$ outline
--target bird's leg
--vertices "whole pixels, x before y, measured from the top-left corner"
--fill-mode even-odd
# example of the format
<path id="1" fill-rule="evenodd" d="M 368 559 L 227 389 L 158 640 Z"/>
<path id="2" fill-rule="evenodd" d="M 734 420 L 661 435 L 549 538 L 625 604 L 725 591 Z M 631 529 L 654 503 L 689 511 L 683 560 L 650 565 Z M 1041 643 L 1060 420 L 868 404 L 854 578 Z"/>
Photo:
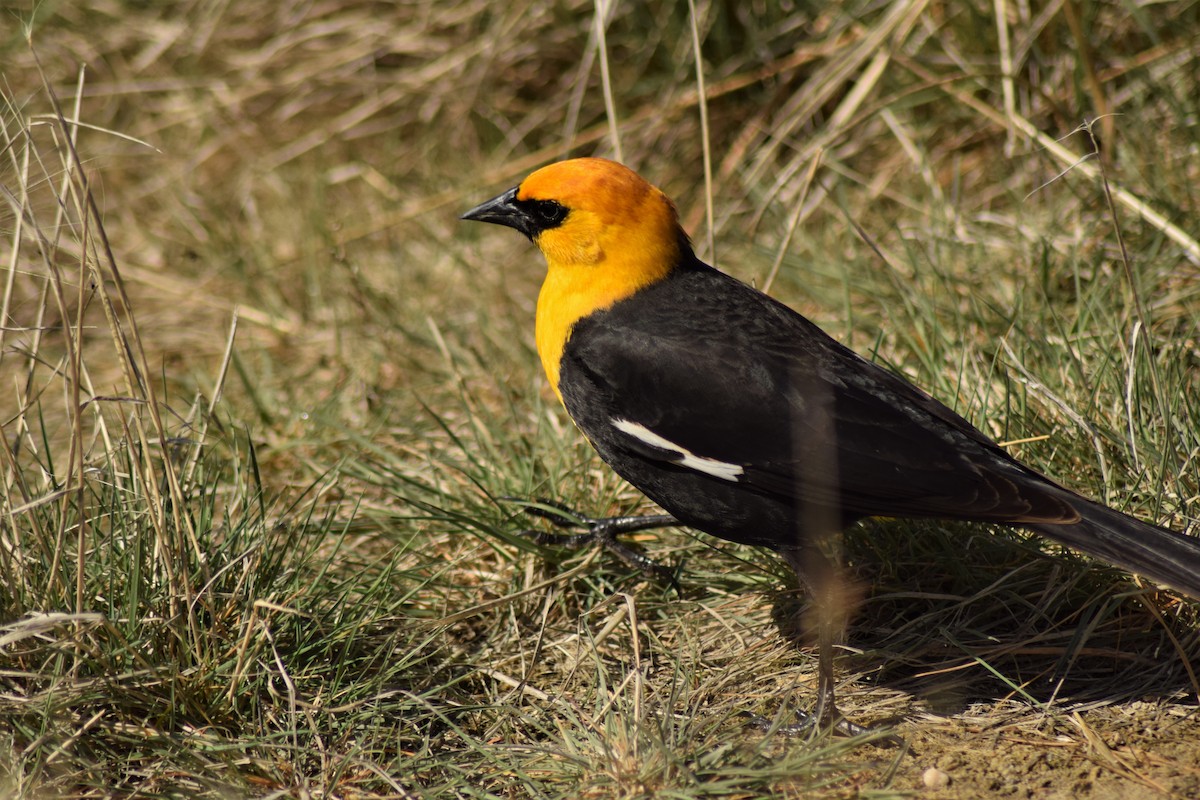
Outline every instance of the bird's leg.
<path id="1" fill-rule="evenodd" d="M 829 729 L 846 737 L 874 733 L 873 729 L 851 722 L 836 707 L 833 661 L 834 638 L 832 626 L 826 629 L 818 632 L 818 684 L 817 695 L 813 710 L 809 713 L 798 709 L 794 712 L 798 722 L 774 728 L 772 721 L 760 715 L 747 714 L 750 725 L 764 732 L 775 731 L 786 736 L 800 736 L 816 730 Z"/>
<path id="2" fill-rule="evenodd" d="M 852 722 L 841 713 L 836 704 L 833 656 L 835 641 L 835 627 L 828 615 L 821 614 L 822 618 L 818 622 L 818 684 L 816 700 L 812 712 L 796 711 L 798 722 L 778 728 L 779 732 L 787 736 L 797 736 L 816 729 L 831 729 L 835 732 L 847 736 L 855 736 L 875 732 L 871 729 Z M 761 724 L 756 719 L 755 724 L 761 728 Z"/>
<path id="3" fill-rule="evenodd" d="M 521 533 L 540 545 L 565 547 L 573 550 L 591 546 L 602 547 L 617 556 L 622 562 L 646 575 L 667 580 L 679 591 L 674 570 L 659 564 L 618 539 L 618 535 L 680 524 L 677 519 L 669 515 L 636 515 L 595 518 L 580 514 L 559 504 L 543 499 L 532 502 L 506 497 L 505 499 L 522 503 L 526 514 L 547 520 L 557 527 L 567 529 L 584 528 L 584 532 L 572 534 L 555 534 L 529 529 Z"/>
<path id="4" fill-rule="evenodd" d="M 835 564 L 821 551 L 818 543 L 809 543 L 802 547 L 785 549 L 781 554 L 796 573 L 801 585 L 807 589 L 813 604 L 818 644 L 818 682 L 817 697 L 812 712 L 797 711 L 798 722 L 775 729 L 782 734 L 790 736 L 800 735 L 816 729 L 830 729 L 843 735 L 850 736 L 872 733 L 871 729 L 849 721 L 837 708 L 835 694 L 835 682 L 833 658 L 835 641 L 843 626 L 847 611 L 847 598 L 839 585 L 841 577 Z M 751 724 L 763 730 L 772 729 L 770 721 L 760 716 L 751 716 Z"/>

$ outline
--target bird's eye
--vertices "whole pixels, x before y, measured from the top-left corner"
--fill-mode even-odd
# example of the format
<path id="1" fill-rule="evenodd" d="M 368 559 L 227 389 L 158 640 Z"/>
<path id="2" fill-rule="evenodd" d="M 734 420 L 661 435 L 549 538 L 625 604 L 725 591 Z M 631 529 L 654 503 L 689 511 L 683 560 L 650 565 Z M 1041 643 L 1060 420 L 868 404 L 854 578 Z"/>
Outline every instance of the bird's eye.
<path id="1" fill-rule="evenodd" d="M 556 201 L 552 200 L 545 200 L 536 202 L 534 210 L 540 221 L 547 226 L 553 226 L 562 222 L 567 217 L 568 209 Z"/>

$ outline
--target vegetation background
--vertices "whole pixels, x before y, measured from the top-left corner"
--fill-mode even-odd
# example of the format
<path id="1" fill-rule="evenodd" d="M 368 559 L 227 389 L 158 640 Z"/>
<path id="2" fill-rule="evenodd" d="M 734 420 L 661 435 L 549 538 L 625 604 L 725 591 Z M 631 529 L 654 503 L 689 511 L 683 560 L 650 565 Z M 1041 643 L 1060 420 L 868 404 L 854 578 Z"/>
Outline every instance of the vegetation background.
<path id="1" fill-rule="evenodd" d="M 919 382 L 1041 470 L 1128 512 L 1184 530 L 1196 526 L 1200 470 L 1200 3 L 1121 0 L 890 0 L 648 3 L 631 0 L 173 2 L 43 2 L 0 9 L 0 432 L 0 796 L 15 797 L 579 798 L 584 797 L 1194 797 L 1200 794 L 1196 605 L 1015 531 L 874 520 L 847 535 L 848 567 L 865 592 L 839 663 L 844 711 L 896 731 L 908 743 L 770 736 L 745 725 L 744 711 L 785 723 L 814 685 L 812 654 L 798 630 L 803 601 L 774 557 L 681 530 L 646 534 L 638 545 L 678 570 L 680 594 L 601 555 L 538 547 L 518 532 L 534 523 L 503 497 L 545 497 L 594 514 L 643 510 L 646 502 L 599 463 L 546 391 L 532 348 L 532 313 L 543 264 L 512 232 L 460 225 L 456 215 L 554 158 L 616 154 L 675 197 L 702 255 L 805 312 L 839 339 Z"/>

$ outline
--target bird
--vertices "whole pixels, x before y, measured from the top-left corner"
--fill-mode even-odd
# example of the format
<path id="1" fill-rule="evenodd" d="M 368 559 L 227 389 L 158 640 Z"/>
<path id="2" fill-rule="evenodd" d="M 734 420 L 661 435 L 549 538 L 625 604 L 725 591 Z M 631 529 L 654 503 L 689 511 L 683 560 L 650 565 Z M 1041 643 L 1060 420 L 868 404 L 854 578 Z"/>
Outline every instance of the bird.
<path id="1" fill-rule="evenodd" d="M 877 517 L 973 521 L 1025 529 L 1200 600 L 1200 539 L 1125 515 L 1075 492 L 1020 462 L 964 418 L 903 377 L 855 354 L 794 309 L 698 259 L 670 198 L 631 169 L 612 160 L 590 157 L 554 162 L 529 174 L 520 184 L 464 213 L 460 218 L 517 229 L 541 251 L 548 269 L 536 303 L 535 344 L 550 387 L 602 460 L 667 513 L 581 520 L 590 530 L 576 537 L 616 546 L 618 534 L 668 525 L 687 526 L 729 541 L 773 549 L 793 568 L 818 609 L 818 689 L 812 714 L 802 715 L 802 726 L 822 725 L 855 734 L 865 729 L 846 720 L 836 706 L 832 652 L 837 627 L 845 613 L 831 541 L 861 519 Z M 562 524 L 576 516 L 541 510 Z"/>

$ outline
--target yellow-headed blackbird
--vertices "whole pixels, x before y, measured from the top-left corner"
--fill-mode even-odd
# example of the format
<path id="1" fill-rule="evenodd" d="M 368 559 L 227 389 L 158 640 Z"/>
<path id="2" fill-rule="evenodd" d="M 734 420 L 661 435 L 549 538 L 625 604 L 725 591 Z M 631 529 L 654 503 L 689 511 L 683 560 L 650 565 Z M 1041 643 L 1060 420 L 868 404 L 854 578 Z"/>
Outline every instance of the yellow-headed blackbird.
<path id="1" fill-rule="evenodd" d="M 570 416 L 609 466 L 672 515 L 591 521 L 601 535 L 678 522 L 728 540 L 771 548 L 783 554 L 811 590 L 823 569 L 812 556 L 813 540 L 869 516 L 973 520 L 1023 527 L 1200 599 L 1200 540 L 1137 520 L 1080 496 L 1018 462 L 962 417 L 904 379 L 854 354 L 795 311 L 698 260 L 667 196 L 632 171 L 610 160 L 583 158 L 552 164 L 531 174 L 520 185 L 467 212 L 462 218 L 509 226 L 526 235 L 543 252 L 549 268 L 537 302 L 536 343 L 546 374 Z M 822 641 L 817 718 L 834 714 L 832 671 L 827 634 Z"/>

